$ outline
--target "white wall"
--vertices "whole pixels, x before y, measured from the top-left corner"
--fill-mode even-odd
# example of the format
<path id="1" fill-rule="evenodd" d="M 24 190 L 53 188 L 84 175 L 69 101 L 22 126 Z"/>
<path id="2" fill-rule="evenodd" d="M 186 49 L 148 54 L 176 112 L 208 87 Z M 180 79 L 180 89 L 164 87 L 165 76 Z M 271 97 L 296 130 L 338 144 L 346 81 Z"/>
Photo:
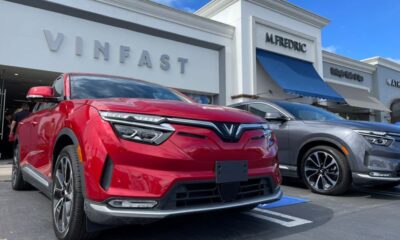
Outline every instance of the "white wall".
<path id="1" fill-rule="evenodd" d="M 90 72 L 110 74 L 131 77 L 157 83 L 176 88 L 218 94 L 220 90 L 219 79 L 219 50 L 213 50 L 128 30 L 48 11 L 8 2 L 0 1 L 0 24 L 4 33 L 0 39 L 0 65 L 14 66 L 59 72 Z M 206 38 L 211 36 L 219 40 L 216 41 L 226 46 L 226 66 L 230 66 L 230 62 L 232 51 L 229 45 L 231 39 L 191 29 L 191 31 Z M 103 46 L 107 41 L 110 46 L 109 50 L 110 56 L 106 61 L 101 53 L 99 59 L 94 58 L 94 40 L 98 40 Z M 59 33 L 63 35 L 63 40 L 57 51 L 51 51 L 45 37 L 44 30 L 49 30 L 54 41 Z M 128 17 L 128 11 L 93 1 L 69 1 L 69 2 L 82 2 L 82 8 L 95 4 L 102 10 L 115 9 L 108 14 L 115 14 L 119 11 L 124 11 Z M 137 66 L 143 50 L 148 50 L 153 67 Z M 130 47 L 130 54 L 125 63 L 120 63 L 120 45 Z M 162 54 L 167 54 L 170 58 L 170 69 L 166 71 L 160 68 L 160 58 Z M 77 35 L 83 39 L 83 51 L 81 57 L 75 54 Z M 185 72 L 181 74 L 181 66 L 177 58 L 187 58 L 188 62 L 185 67 Z M 15 14 L 17 11 L 24 14 Z M 227 78 L 232 76 L 227 73 Z"/>
<path id="2" fill-rule="evenodd" d="M 266 74 L 261 74 L 257 67 L 256 52 L 256 48 L 259 48 L 279 53 L 307 61 L 312 62 L 317 71 L 322 76 L 323 76 L 321 46 L 321 28 L 298 20 L 274 10 L 257 5 L 245 0 L 239 0 L 212 16 L 213 20 L 221 21 L 236 27 L 236 61 L 238 82 L 232 90 L 232 96 L 242 94 L 255 95 L 265 91 L 270 81 L 256 80 L 260 77 L 263 78 Z M 304 54 L 300 54 L 281 47 L 273 46 L 268 46 L 265 42 L 265 35 L 266 31 L 307 43 L 307 52 Z M 245 98 L 238 98 L 230 102 L 239 102 L 245 100 Z M 275 89 L 275 86 L 271 86 L 267 89 Z M 283 93 L 280 97 L 287 97 Z"/>

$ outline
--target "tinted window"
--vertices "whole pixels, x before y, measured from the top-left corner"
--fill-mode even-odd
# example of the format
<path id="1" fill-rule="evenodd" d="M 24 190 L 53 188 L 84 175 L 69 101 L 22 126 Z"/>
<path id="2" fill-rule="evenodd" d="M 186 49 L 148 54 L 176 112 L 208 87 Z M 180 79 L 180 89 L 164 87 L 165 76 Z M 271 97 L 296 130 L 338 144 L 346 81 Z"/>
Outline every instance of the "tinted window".
<path id="1" fill-rule="evenodd" d="M 239 109 L 243 110 L 247 110 L 247 104 L 242 104 L 244 105 L 236 105 L 233 107 Z"/>
<path id="2" fill-rule="evenodd" d="M 267 104 L 259 103 L 249 104 L 249 110 L 250 112 L 263 118 L 267 117 L 266 116 L 266 113 L 277 113 L 281 114 L 278 110 Z"/>
<path id="3" fill-rule="evenodd" d="M 342 118 L 335 114 L 320 108 L 305 104 L 292 103 L 286 102 L 275 102 L 275 104 L 276 104 L 284 109 L 293 115 L 296 119 L 305 120 L 325 121 L 326 120 L 341 120 Z"/>
<path id="4" fill-rule="evenodd" d="M 116 98 L 135 98 L 154 99 L 165 100 L 188 101 L 182 96 L 167 88 L 158 85 L 135 80 L 115 78 L 92 76 L 71 76 L 71 97 L 74 99 L 93 99 Z"/>

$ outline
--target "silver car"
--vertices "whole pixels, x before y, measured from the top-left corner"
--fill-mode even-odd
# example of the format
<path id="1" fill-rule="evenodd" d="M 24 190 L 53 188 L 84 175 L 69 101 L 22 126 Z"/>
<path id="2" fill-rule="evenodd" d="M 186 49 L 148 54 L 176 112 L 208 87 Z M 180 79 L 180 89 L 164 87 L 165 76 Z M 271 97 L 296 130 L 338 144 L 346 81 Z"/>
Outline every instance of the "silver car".
<path id="1" fill-rule="evenodd" d="M 394 125 L 388 124 L 345 120 L 337 115 L 320 108 L 305 104 L 282 101 L 252 101 L 231 105 L 231 107 L 242 109 L 262 117 L 269 121 L 271 127 L 277 136 L 279 147 L 280 168 L 283 176 L 302 178 L 307 186 L 313 191 L 321 194 L 338 195 L 347 191 L 352 183 L 359 185 L 378 185 L 382 187 L 394 187 L 400 183 L 400 128 Z"/>

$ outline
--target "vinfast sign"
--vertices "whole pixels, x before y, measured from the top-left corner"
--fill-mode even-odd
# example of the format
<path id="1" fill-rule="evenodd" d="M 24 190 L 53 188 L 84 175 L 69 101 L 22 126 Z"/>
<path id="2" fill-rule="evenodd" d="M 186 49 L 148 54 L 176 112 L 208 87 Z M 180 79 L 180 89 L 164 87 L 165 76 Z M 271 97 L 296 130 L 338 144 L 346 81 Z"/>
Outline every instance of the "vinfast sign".
<path id="1" fill-rule="evenodd" d="M 161 56 L 153 57 L 149 51 L 144 49 L 139 52 L 139 59 L 136 66 L 151 68 L 155 67 L 156 57 L 158 63 L 158 67 L 164 71 L 167 71 L 171 69 L 171 64 L 177 64 L 181 74 L 184 74 L 186 70 L 186 66 L 190 60 L 188 58 L 180 57 L 176 59 L 171 59 L 168 54 L 162 54 Z M 111 47 L 108 42 L 102 42 L 98 40 L 94 40 L 93 43 L 92 57 L 95 59 L 102 59 L 105 61 L 110 61 L 110 51 Z M 55 34 L 48 30 L 44 30 L 44 34 L 49 50 L 53 52 L 58 52 L 62 45 L 65 37 L 63 33 L 59 33 Z M 131 49 L 129 46 L 120 45 L 118 49 L 119 53 L 119 62 L 123 65 L 132 54 Z M 84 41 L 82 37 L 78 36 L 75 39 L 75 45 L 74 54 L 80 57 L 84 55 Z"/>
<path id="2" fill-rule="evenodd" d="M 304 53 L 308 52 L 307 51 L 307 44 L 287 38 L 285 38 L 281 36 L 273 34 L 271 34 L 267 32 L 266 35 L 266 42 L 274 45 L 277 46 L 293 50 Z"/>

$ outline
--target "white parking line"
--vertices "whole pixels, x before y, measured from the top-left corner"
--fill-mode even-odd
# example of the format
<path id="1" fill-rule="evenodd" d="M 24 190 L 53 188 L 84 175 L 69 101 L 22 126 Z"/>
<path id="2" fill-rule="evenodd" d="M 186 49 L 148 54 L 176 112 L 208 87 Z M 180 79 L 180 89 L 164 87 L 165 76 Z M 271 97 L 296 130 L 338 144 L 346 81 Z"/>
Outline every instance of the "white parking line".
<path id="1" fill-rule="evenodd" d="M 261 219 L 265 220 L 281 225 L 285 227 L 294 227 L 306 224 L 312 223 L 312 221 L 307 220 L 292 216 L 263 209 L 255 209 L 250 212 L 246 212 L 245 214 L 248 215 Z M 272 215 L 273 216 L 279 217 L 279 220 L 278 218 L 270 217 Z M 287 219 L 290 221 L 285 221 L 281 219 Z M 270 216 L 264 215 L 266 214 L 270 215 Z"/>

